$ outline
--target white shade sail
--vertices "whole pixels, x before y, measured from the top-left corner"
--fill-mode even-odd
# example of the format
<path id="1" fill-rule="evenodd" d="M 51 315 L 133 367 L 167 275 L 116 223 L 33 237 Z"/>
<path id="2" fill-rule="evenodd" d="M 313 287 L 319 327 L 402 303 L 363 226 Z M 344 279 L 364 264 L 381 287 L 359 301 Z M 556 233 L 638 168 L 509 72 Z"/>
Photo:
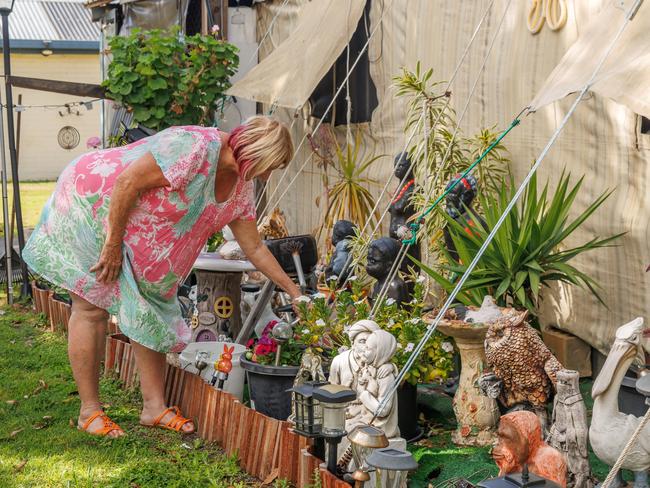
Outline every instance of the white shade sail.
<path id="1" fill-rule="evenodd" d="M 303 106 L 320 81 L 331 67 L 347 45 L 356 28 L 365 6 L 366 0 L 318 0 L 305 3 L 301 10 L 299 20 L 295 29 L 286 40 L 228 90 L 226 94 L 259 102 L 297 109 Z M 354 57 L 349 64 L 354 63 Z"/>
<path id="2" fill-rule="evenodd" d="M 642 115 L 650 119 L 650 3 L 646 1 L 640 8 L 616 44 L 591 87 L 591 91 L 625 105 Z M 572 45 L 552 72 L 531 104 L 532 111 L 580 90 L 588 80 L 625 18 L 625 14 L 634 2 L 630 0 L 623 1 L 617 0 L 609 3 L 587 26 L 576 42 Z"/>

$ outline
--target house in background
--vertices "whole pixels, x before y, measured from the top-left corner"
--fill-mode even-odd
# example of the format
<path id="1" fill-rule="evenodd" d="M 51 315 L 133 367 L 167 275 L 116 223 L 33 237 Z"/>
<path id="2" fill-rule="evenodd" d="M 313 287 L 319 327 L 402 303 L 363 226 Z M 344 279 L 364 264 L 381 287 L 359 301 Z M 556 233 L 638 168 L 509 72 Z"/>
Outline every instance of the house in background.
<path id="1" fill-rule="evenodd" d="M 100 30 L 98 24 L 92 22 L 90 11 L 84 7 L 82 2 L 65 1 L 16 0 L 9 18 L 12 75 L 17 76 L 98 84 L 101 80 L 99 46 Z M 100 135 L 100 102 L 78 105 L 93 99 L 14 87 L 14 104 L 18 105 L 19 95 L 22 95 L 21 110 L 14 115 L 20 115 L 19 154 L 19 176 L 21 180 L 54 180 L 71 160 L 87 150 L 86 141 L 91 137 Z M 5 103 L 5 93 L 2 85 L 1 100 Z M 61 106 L 68 103 L 77 103 L 68 108 Z"/>

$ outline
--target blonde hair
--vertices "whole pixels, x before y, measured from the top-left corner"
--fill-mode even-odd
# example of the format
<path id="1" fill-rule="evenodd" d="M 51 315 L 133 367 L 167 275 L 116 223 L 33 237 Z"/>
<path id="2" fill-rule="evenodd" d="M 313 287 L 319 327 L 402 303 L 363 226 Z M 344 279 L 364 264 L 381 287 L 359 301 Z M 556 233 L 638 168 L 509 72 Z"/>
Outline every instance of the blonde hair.
<path id="1" fill-rule="evenodd" d="M 278 121 L 265 116 L 252 116 L 241 125 L 231 131 L 229 144 L 240 167 L 240 174 L 246 181 L 267 172 L 287 166 L 293 157 L 294 148 L 290 133 L 286 126 Z"/>

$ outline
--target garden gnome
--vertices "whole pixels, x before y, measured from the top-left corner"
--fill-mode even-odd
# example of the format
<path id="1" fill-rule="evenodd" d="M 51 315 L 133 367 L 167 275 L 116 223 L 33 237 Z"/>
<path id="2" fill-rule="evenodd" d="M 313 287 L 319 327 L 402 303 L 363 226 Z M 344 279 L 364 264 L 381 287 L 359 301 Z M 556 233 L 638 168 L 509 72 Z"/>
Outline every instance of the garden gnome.
<path id="1" fill-rule="evenodd" d="M 351 240 L 356 235 L 357 227 L 354 223 L 346 220 L 340 220 L 335 223 L 333 228 L 331 242 L 334 247 L 334 250 L 330 261 L 325 270 L 326 281 L 333 277 L 337 277 L 337 283 L 344 283 L 349 273 L 351 262 L 350 248 Z"/>
<path id="2" fill-rule="evenodd" d="M 562 487 L 566 487 L 566 479 L 567 465 L 561 453 L 543 442 L 541 425 L 538 418 L 533 412 L 525 411 L 518 411 L 509 413 L 501 417 L 497 433 L 498 441 L 492 452 L 492 456 L 499 468 L 499 477 L 508 474 L 522 472 L 524 465 L 528 466 L 529 471 L 541 477 L 554 482 Z"/>
<path id="3" fill-rule="evenodd" d="M 472 207 L 472 203 L 477 193 L 477 181 L 475 177 L 469 174 L 461 178 L 461 174 L 456 174 L 446 186 L 446 190 L 450 190 L 446 197 L 446 209 L 447 214 L 464 227 L 467 232 L 471 232 L 471 228 L 476 226 L 476 222 L 479 222 L 482 227 L 486 227 L 485 221 L 478 215 Z M 443 230 L 446 248 L 456 262 L 459 258 L 452 239 L 447 224 Z M 452 188 L 451 188 L 457 180 L 461 180 Z"/>
<path id="4" fill-rule="evenodd" d="M 410 299 L 410 294 L 407 286 L 403 279 L 396 273 L 389 283 L 386 283 L 394 263 L 398 256 L 401 246 L 398 240 L 388 237 L 383 237 L 371 242 L 368 252 L 366 270 L 369 275 L 377 280 L 371 295 L 372 300 L 376 299 L 382 289 L 386 286 L 387 288 L 385 298 L 390 298 L 394 300 L 399 304 L 407 303 Z"/>
<path id="5" fill-rule="evenodd" d="M 398 373 L 397 367 L 391 361 L 397 349 L 397 341 L 392 334 L 382 329 L 378 329 L 370 334 L 367 340 L 364 353 L 365 362 L 359 376 L 357 388 L 358 398 L 362 405 L 361 412 L 362 423 L 370 424 L 382 430 L 388 439 L 399 437 L 400 433 L 398 425 L 397 404 L 397 395 L 396 391 L 389 393 Z M 382 402 L 386 403 L 379 411 L 378 408 Z M 390 394 L 388 401 L 384 400 Z"/>
<path id="6" fill-rule="evenodd" d="M 591 475 L 591 471 L 588 456 L 588 425 L 586 408 L 579 387 L 579 375 L 577 371 L 563 369 L 557 373 L 557 393 L 555 397 L 552 418 L 552 424 L 548 440 L 549 445 L 564 454 L 568 467 L 567 486 L 571 488 L 592 488 L 594 484 Z"/>
<path id="7" fill-rule="evenodd" d="M 389 207 L 390 219 L 389 236 L 394 239 L 401 240 L 409 238 L 409 220 L 416 214 L 416 209 L 412 201 L 412 197 L 415 190 L 415 182 L 412 162 L 407 152 L 402 152 L 395 157 L 394 162 L 394 175 L 400 181 L 400 185 L 394 198 Z M 410 245 L 408 254 L 420 261 L 421 256 L 419 244 Z M 401 267 L 401 271 L 408 272 L 408 266 L 414 267 L 414 263 L 409 259 L 405 259 Z"/>
<path id="8" fill-rule="evenodd" d="M 377 323 L 371 320 L 360 320 L 351 326 L 347 332 L 351 343 L 351 348 L 338 354 L 332 361 L 330 368 L 329 383 L 341 385 L 357 391 L 357 381 L 360 370 L 365 360 L 364 352 L 366 346 L 366 342 L 371 333 L 380 329 Z M 351 432 L 351 424 L 348 424 L 348 420 L 358 418 L 360 414 L 361 404 L 358 399 L 348 405 L 346 412 L 346 419 L 347 430 Z"/>

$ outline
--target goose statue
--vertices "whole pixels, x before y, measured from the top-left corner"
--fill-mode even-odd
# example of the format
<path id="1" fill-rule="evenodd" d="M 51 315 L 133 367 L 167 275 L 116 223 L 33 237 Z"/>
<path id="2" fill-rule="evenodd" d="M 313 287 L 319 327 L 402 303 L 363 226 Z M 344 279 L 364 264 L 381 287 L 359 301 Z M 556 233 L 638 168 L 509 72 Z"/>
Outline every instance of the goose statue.
<path id="1" fill-rule="evenodd" d="M 594 401 L 592 420 L 589 432 L 590 441 L 594 452 L 599 459 L 610 466 L 614 465 L 623 449 L 640 423 L 641 418 L 619 412 L 618 397 L 621 383 L 627 370 L 635 359 L 639 358 L 643 362 L 645 358 L 641 344 L 644 328 L 644 319 L 639 317 L 617 329 L 615 340 L 604 365 L 593 385 L 592 394 Z M 650 423 L 640 435 L 636 444 L 625 459 L 621 468 L 633 471 L 635 475 L 634 488 L 648 488 L 648 471 L 650 467 Z M 608 488 L 616 488 L 625 485 L 619 470 L 616 479 Z"/>

